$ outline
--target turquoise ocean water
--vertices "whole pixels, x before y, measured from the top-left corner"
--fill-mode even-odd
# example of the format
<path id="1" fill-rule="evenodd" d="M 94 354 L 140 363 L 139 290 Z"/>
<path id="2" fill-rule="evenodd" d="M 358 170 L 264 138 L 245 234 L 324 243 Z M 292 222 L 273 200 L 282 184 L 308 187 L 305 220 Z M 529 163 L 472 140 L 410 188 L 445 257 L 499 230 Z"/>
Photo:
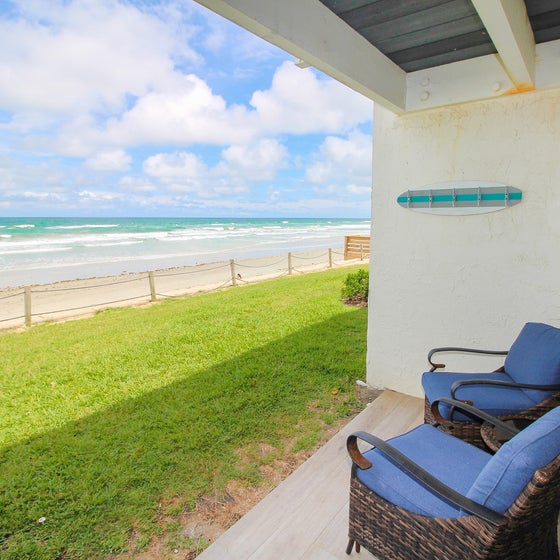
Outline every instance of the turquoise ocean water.
<path id="1" fill-rule="evenodd" d="M 293 219 L 169 218 L 0 218 L 0 288 L 120 274 L 127 272 L 139 272 L 222 261 L 230 259 L 241 259 L 342 247 L 345 235 L 369 235 L 370 221 L 365 219 Z"/>

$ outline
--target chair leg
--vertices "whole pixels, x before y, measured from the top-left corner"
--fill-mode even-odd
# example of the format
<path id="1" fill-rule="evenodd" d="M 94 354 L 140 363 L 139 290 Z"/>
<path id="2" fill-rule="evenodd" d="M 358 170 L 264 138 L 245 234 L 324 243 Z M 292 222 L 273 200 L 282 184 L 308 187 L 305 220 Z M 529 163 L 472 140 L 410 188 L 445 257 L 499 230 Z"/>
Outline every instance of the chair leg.
<path id="1" fill-rule="evenodd" d="M 354 547 L 355 545 L 355 549 L 357 553 L 359 553 L 361 549 L 361 545 L 353 540 L 355 539 L 350 538 L 346 549 L 346 554 L 349 555 L 351 554 Z"/>

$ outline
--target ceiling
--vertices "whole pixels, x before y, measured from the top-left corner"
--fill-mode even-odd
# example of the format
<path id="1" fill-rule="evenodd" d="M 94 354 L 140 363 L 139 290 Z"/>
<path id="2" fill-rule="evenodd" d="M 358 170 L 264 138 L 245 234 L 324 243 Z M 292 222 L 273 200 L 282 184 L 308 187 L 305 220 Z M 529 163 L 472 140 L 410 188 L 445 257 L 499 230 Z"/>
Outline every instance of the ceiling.
<path id="1" fill-rule="evenodd" d="M 468 0 L 319 0 L 328 8 L 406 72 L 410 72 L 490 54 L 495 54 L 497 50 L 472 2 Z M 560 0 L 525 0 L 526 10 L 536 43 L 560 39 Z"/>
<path id="2" fill-rule="evenodd" d="M 298 67 L 312 66 L 399 114 L 552 88 L 560 88 L 560 0 L 195 0 L 203 5 L 294 55 Z"/>

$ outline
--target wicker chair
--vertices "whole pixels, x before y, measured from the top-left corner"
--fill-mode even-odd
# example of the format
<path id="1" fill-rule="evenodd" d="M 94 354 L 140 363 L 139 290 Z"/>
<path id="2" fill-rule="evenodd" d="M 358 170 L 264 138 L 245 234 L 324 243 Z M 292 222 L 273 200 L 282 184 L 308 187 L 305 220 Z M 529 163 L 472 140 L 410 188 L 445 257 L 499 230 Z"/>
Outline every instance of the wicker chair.
<path id="1" fill-rule="evenodd" d="M 518 560 L 558 560 L 557 523 L 560 506 L 560 407 L 541 417 L 506 443 L 492 455 L 433 426 L 424 424 L 407 433 L 386 442 L 364 432 L 353 433 L 348 439 L 348 450 L 353 462 L 350 489 L 349 540 L 346 552 L 351 555 L 354 545 L 359 553 L 361 545 L 381 560 L 432 560 L 439 557 L 446 560 L 487 559 Z M 358 448 L 358 440 L 364 440 L 375 447 L 363 453 Z"/>
<path id="2" fill-rule="evenodd" d="M 493 351 L 454 347 L 435 348 L 429 352 L 428 359 L 433 368 L 422 375 L 422 384 L 425 394 L 424 421 L 430 425 L 436 420 L 431 412 L 431 404 L 435 399 L 446 398 L 457 399 L 468 403 L 497 417 L 514 414 L 518 417 L 536 418 L 560 404 L 560 329 L 540 323 L 526 323 L 509 351 Z M 464 373 L 436 372 L 437 369 L 444 368 L 445 364 L 435 363 L 432 358 L 440 352 L 459 352 L 481 354 L 506 355 L 504 366 L 492 373 Z M 480 433 L 480 422 L 466 413 L 458 413 L 451 407 L 444 405 L 439 410 L 444 417 L 453 421 L 450 426 L 455 436 L 481 447 L 483 443 Z"/>

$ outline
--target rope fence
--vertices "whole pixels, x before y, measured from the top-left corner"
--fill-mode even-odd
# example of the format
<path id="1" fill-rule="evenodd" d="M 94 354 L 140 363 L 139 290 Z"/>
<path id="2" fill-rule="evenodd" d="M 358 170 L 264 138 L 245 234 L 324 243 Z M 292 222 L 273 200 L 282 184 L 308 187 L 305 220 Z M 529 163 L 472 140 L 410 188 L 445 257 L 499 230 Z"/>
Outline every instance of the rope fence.
<path id="1" fill-rule="evenodd" d="M 21 326 L 28 326 L 41 321 L 74 317 L 97 310 L 126 305 L 154 303 L 158 300 L 183 297 L 190 293 L 207 293 L 225 288 L 254 283 L 267 279 L 279 278 L 312 271 L 356 263 L 344 259 L 344 252 L 329 249 L 325 252 L 300 254 L 290 253 L 282 257 L 261 257 L 244 262 L 232 260 L 218 265 L 201 265 L 183 268 L 177 271 L 167 270 L 133 274 L 118 280 L 111 278 L 105 283 L 95 279 L 71 281 L 71 286 L 50 285 L 28 286 L 0 295 L 0 328 L 11 328 Z M 299 267 L 294 266 L 295 261 L 303 261 Z"/>

